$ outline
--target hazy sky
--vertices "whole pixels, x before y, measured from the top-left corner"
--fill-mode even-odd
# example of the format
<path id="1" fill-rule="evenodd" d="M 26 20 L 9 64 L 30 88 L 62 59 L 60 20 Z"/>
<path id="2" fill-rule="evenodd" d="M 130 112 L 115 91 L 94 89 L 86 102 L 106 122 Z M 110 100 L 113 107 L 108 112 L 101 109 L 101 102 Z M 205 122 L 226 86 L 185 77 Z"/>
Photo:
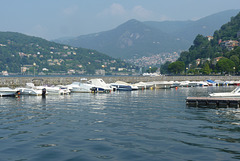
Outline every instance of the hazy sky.
<path id="1" fill-rule="evenodd" d="M 130 19 L 136 19 L 140 21 L 153 21 L 176 20 L 195 20 L 212 14 L 231 9 L 240 9 L 240 0 L 0 0 L 0 31 L 10 31 L 23 33 L 28 35 L 41 37 L 49 40 L 62 37 L 71 36 L 76 36 L 110 30 L 116 27 Z"/>

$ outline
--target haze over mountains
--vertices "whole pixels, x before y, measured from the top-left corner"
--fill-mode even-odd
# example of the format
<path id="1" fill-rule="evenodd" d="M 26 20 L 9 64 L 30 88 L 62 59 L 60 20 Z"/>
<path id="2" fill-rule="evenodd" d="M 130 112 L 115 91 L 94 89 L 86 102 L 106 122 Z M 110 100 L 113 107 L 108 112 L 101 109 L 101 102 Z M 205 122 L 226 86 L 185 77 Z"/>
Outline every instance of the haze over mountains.
<path id="1" fill-rule="evenodd" d="M 187 50 L 190 46 L 197 35 L 201 34 L 205 36 L 209 36 L 213 35 L 214 31 L 219 29 L 222 25 L 230 21 L 230 18 L 237 15 L 240 10 L 228 10 L 205 17 L 200 19 L 196 21 L 165 21 L 161 22 L 151 21 L 141 22 L 137 20 L 132 19 L 112 30 L 86 35 L 84 35 L 73 38 L 58 39 L 53 41 L 77 47 L 80 47 L 94 49 L 116 58 L 129 58 L 147 56 L 163 53 L 170 52 L 179 52 L 183 50 Z"/>

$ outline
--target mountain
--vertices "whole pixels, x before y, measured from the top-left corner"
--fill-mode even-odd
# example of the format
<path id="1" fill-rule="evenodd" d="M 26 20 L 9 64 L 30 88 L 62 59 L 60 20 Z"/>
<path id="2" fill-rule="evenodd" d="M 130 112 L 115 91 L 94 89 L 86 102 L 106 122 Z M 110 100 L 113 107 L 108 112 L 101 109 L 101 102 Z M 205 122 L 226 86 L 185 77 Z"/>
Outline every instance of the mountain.
<path id="1" fill-rule="evenodd" d="M 0 32 L 0 71 L 7 71 L 11 73 L 20 73 L 24 74 L 31 73 L 36 70 L 37 73 L 61 73 L 65 74 L 69 72 L 73 73 L 86 74 L 94 74 L 96 69 L 104 69 L 108 72 L 112 72 L 109 67 L 121 68 L 128 68 L 130 65 L 94 50 L 73 47 L 53 42 L 51 42 L 41 38 L 30 36 L 25 35 L 20 33 L 8 32 Z"/>
<path id="2" fill-rule="evenodd" d="M 229 10 L 221 12 L 220 12 L 200 19 L 195 21 L 167 21 L 161 22 L 147 21 L 143 23 L 149 26 L 154 27 L 166 33 L 171 34 L 186 40 L 190 43 L 192 43 L 195 37 L 199 34 L 200 34 L 204 36 L 212 36 L 215 30 L 219 29 L 222 25 L 230 21 L 230 18 L 237 15 L 240 11 L 240 10 Z"/>
<path id="3" fill-rule="evenodd" d="M 80 46 L 86 48 L 90 48 L 95 49 L 116 58 L 130 58 L 134 56 L 145 56 L 153 54 L 156 54 L 164 52 L 172 52 L 177 51 L 180 49 L 185 49 L 190 45 L 184 40 L 179 39 L 171 35 L 163 32 L 158 29 L 148 26 L 141 22 L 136 20 L 132 19 L 112 30 L 99 33 L 81 36 L 65 41 L 55 41 L 60 42 L 66 44 L 74 46 Z"/>
<path id="4" fill-rule="evenodd" d="M 201 19 L 196 21 L 172 21 L 156 22 L 150 21 L 146 22 L 142 22 L 135 20 L 130 20 L 123 24 L 112 30 L 103 32 L 86 35 L 84 35 L 69 39 L 63 39 L 53 40 L 57 42 L 70 45 L 77 47 L 81 47 L 94 49 L 116 58 L 130 58 L 146 56 L 153 55 L 161 53 L 176 52 L 180 51 L 185 50 L 191 45 L 194 38 L 197 34 L 210 35 L 223 24 L 229 21 L 230 17 L 235 16 L 239 10 L 229 10 L 212 15 Z"/>

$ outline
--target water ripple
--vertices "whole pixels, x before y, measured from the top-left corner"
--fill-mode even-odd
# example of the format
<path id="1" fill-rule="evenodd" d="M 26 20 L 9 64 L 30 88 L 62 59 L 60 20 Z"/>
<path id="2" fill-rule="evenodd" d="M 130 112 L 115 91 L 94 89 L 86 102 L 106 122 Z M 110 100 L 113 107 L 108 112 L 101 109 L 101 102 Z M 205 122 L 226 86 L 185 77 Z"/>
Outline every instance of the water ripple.
<path id="1" fill-rule="evenodd" d="M 186 107 L 184 99 L 188 96 L 204 96 L 210 91 L 224 90 L 217 87 L 215 88 L 185 88 L 161 90 L 148 90 L 129 92 L 118 92 L 106 94 L 93 94 L 89 93 L 79 94 L 74 94 L 67 96 L 46 96 L 46 98 L 38 97 L 0 98 L 0 152 L 2 160 L 113 160 L 229 160 L 240 159 L 240 150 L 239 152 L 240 140 L 239 136 L 240 128 L 240 111 L 237 109 L 212 109 L 204 108 Z"/>

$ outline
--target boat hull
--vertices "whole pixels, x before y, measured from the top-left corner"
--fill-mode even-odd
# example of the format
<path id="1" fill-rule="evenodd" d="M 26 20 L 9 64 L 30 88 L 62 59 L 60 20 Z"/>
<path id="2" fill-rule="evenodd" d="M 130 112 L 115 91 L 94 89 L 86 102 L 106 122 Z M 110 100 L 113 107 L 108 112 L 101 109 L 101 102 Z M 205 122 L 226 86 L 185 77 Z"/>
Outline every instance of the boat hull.
<path id="1" fill-rule="evenodd" d="M 18 94 L 18 90 L 17 89 L 13 89 L 6 87 L 7 88 L 4 87 L 2 88 L 0 88 L 0 97 L 7 97 L 16 96 Z"/>
<path id="2" fill-rule="evenodd" d="M 208 94 L 212 97 L 240 97 L 240 94 L 236 94 L 226 93 L 214 93 L 212 94 Z"/>
<path id="3" fill-rule="evenodd" d="M 22 88 L 20 89 L 19 90 L 21 95 L 31 95 L 38 96 L 42 95 L 43 91 L 42 93 L 42 90 L 31 89 L 29 88 L 30 89 L 26 88 Z"/>

